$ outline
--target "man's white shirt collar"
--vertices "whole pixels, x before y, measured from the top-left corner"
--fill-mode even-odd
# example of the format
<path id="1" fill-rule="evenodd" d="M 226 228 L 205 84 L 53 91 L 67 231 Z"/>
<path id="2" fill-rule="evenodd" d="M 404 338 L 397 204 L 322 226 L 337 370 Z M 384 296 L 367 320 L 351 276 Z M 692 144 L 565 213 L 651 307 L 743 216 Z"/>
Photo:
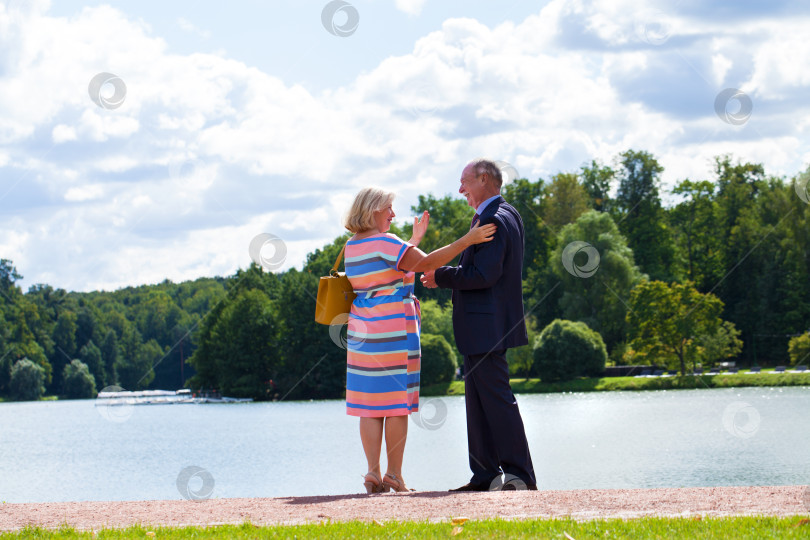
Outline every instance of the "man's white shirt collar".
<path id="1" fill-rule="evenodd" d="M 476 210 L 476 213 L 480 216 L 488 205 L 493 201 L 499 197 L 500 197 L 500 194 L 498 194 L 494 196 L 489 198 L 480 204 Z"/>

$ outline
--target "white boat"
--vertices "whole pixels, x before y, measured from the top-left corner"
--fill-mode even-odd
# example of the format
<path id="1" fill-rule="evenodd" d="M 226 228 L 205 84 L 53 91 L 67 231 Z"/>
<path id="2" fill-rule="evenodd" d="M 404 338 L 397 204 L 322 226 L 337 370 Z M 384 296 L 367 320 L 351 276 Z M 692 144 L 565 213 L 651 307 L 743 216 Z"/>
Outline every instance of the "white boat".
<path id="1" fill-rule="evenodd" d="M 178 404 L 211 403 L 237 403 L 252 402 L 252 398 L 234 398 L 222 396 L 215 394 L 206 394 L 198 397 L 192 394 L 190 389 L 181 389 L 176 391 L 158 390 L 126 391 L 102 391 L 98 393 L 95 406 L 155 405 Z"/>
<path id="2" fill-rule="evenodd" d="M 202 397 L 198 398 L 195 398 L 198 402 L 203 403 L 242 403 L 251 402 L 254 400 L 251 398 L 243 398 L 221 397 Z"/>

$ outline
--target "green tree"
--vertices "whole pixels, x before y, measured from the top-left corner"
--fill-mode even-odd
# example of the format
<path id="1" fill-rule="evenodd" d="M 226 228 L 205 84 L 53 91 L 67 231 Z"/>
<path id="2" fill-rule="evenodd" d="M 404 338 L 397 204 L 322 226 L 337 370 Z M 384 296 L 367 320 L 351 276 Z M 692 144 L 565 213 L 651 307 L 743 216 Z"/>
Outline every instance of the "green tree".
<path id="1" fill-rule="evenodd" d="M 180 284 L 181 289 L 188 290 L 181 298 L 181 306 L 184 311 L 189 314 L 202 315 L 206 314 L 221 300 L 226 297 L 225 282 L 224 278 L 202 278 L 193 282 Z"/>
<path id="2" fill-rule="evenodd" d="M 742 342 L 739 338 L 740 332 L 731 321 L 723 321 L 714 333 L 707 333 L 703 334 L 697 338 L 696 342 L 698 346 L 696 349 L 699 352 L 701 364 L 711 365 L 718 361 L 737 356 L 740 352 L 742 348 Z"/>
<path id="3" fill-rule="evenodd" d="M 143 344 L 139 331 L 129 322 L 124 328 L 123 334 L 119 343 L 120 349 L 116 369 L 122 387 L 128 390 L 139 390 L 147 388 L 154 376 L 153 364 L 162 359 L 162 351 L 159 345 L 153 340 Z"/>
<path id="4" fill-rule="evenodd" d="M 30 401 L 40 399 L 44 393 L 45 371 L 42 367 L 27 359 L 23 358 L 15 363 L 11 369 L 10 380 L 10 396 L 12 400 L 21 401 Z"/>
<path id="5" fill-rule="evenodd" d="M 39 358 L 28 356 L 33 361 L 38 362 L 46 371 L 46 382 L 51 378 L 52 370 L 51 365 L 48 360 L 53 353 L 54 349 L 54 344 L 51 337 L 54 324 L 50 318 L 50 310 L 41 304 L 36 292 L 32 293 L 29 289 L 29 293 L 19 298 L 17 304 L 17 308 L 22 314 L 26 325 L 30 331 L 32 338 L 42 350 L 43 355 Z M 33 288 L 34 292 L 38 289 Z"/>
<path id="6" fill-rule="evenodd" d="M 556 234 L 547 224 L 543 217 L 543 206 L 547 191 L 542 180 L 534 182 L 524 179 L 518 179 L 502 187 L 502 194 L 503 198 L 520 213 L 524 226 L 525 233 L 524 252 L 524 273 L 529 271 L 533 268 L 545 267 L 550 252 L 553 246 Z"/>
<path id="7" fill-rule="evenodd" d="M 273 378 L 275 388 L 270 388 L 274 399 L 339 398 L 343 396 L 346 388 L 346 356 L 344 332 L 338 327 L 320 325 L 314 322 L 315 300 L 318 279 L 310 274 L 292 269 L 279 277 L 280 284 L 275 301 L 278 308 L 279 347 L 278 356 L 274 359 Z"/>
<path id="8" fill-rule="evenodd" d="M 308 254 L 303 270 L 316 278 L 327 275 L 332 267 L 340 252 L 351 235 L 344 234 L 335 239 L 333 242 Z M 343 261 L 339 266 L 339 271 L 343 271 L 344 267 Z"/>
<path id="9" fill-rule="evenodd" d="M 534 372 L 545 382 L 572 380 L 581 376 L 594 377 L 600 375 L 604 370 L 607 357 L 607 350 L 601 336 L 584 323 L 557 319 L 547 326 L 536 339 L 534 346 Z"/>
<path id="10" fill-rule="evenodd" d="M 427 253 L 451 243 L 468 233 L 474 211 L 465 200 L 456 195 L 448 194 L 438 199 L 432 195 L 424 196 L 420 195 L 416 206 L 412 206 L 411 210 L 414 216 L 421 216 L 426 209 L 429 213 L 430 217 L 430 223 L 427 231 L 419 246 L 421 250 Z M 444 305 L 449 302 L 451 294 L 450 290 L 441 288 L 431 289 L 424 288 L 418 279 L 415 284 L 415 293 L 417 297 L 423 300 L 433 299 Z M 410 237 L 412 230 L 412 224 L 407 224 L 403 229 L 401 238 L 406 240 Z M 447 264 L 451 266 L 457 263 L 458 257 Z"/>
<path id="11" fill-rule="evenodd" d="M 98 340 L 96 333 L 98 324 L 96 316 L 91 307 L 86 304 L 81 306 L 77 314 L 76 321 L 75 346 L 77 350 L 93 340 Z M 85 303 L 80 300 L 80 305 Z"/>
<path id="12" fill-rule="evenodd" d="M 11 260 L 5 259 L 0 259 L 0 292 L 2 297 L 10 298 L 15 291 L 16 287 L 15 282 L 20 280 L 23 276 L 18 273 Z"/>
<path id="13" fill-rule="evenodd" d="M 91 373 L 87 365 L 77 359 L 73 359 L 64 369 L 63 380 L 63 393 L 67 399 L 88 399 L 96 396 L 96 385 L 94 377 Z"/>
<path id="14" fill-rule="evenodd" d="M 74 311 L 64 310 L 59 315 L 53 331 L 52 338 L 55 346 L 50 361 L 54 369 L 53 379 L 49 389 L 51 393 L 57 394 L 61 391 L 64 368 L 75 356 L 76 348 L 77 317 Z"/>
<path id="15" fill-rule="evenodd" d="M 425 386 L 445 382 L 449 382 L 453 380 L 457 366 L 457 362 L 455 354 L 449 344 L 443 336 L 423 333 L 420 338 L 421 344 L 421 361 L 420 384 Z"/>
<path id="16" fill-rule="evenodd" d="M 94 379 L 94 383 L 100 388 L 104 388 L 107 384 L 105 374 L 105 368 L 101 351 L 91 340 L 81 348 L 79 352 L 79 360 L 88 368 Z"/>
<path id="17" fill-rule="evenodd" d="M 267 399 L 271 380 L 278 380 L 280 374 L 278 370 L 278 322 L 275 315 L 278 307 L 262 290 L 241 290 L 231 301 L 225 305 L 212 325 L 210 337 L 201 342 L 200 348 L 191 359 L 191 363 L 198 369 L 198 374 L 204 376 L 193 379 L 192 384 L 199 383 L 212 385 L 223 394 L 236 397 L 250 397 L 256 399 Z M 200 362 L 214 362 L 210 367 Z"/>
<path id="18" fill-rule="evenodd" d="M 48 320 L 51 324 L 58 319 L 58 317 L 61 312 L 69 302 L 68 295 L 66 291 L 62 289 L 55 289 L 49 285 L 39 284 L 35 284 L 30 287 L 26 297 L 38 306 L 41 310 L 42 316 Z"/>
<path id="19" fill-rule="evenodd" d="M 810 359 L 810 333 L 807 333 L 791 338 L 789 342 L 789 356 L 791 361 L 791 365 L 796 366 L 808 362 Z"/>
<path id="20" fill-rule="evenodd" d="M 13 361 L 8 346 L 9 328 L 5 321 L 2 309 L 0 309 L 0 396 L 8 395 L 10 378 Z"/>
<path id="21" fill-rule="evenodd" d="M 802 173 L 797 175 L 785 186 L 787 205 L 782 211 L 786 214 L 777 222 L 782 232 L 779 249 L 784 255 L 784 259 L 780 262 L 785 274 L 780 284 L 782 294 L 774 301 L 780 305 L 779 313 L 783 313 L 782 328 L 787 329 L 792 333 L 799 333 L 807 330 L 810 319 L 810 201 L 810 167 Z M 804 193 L 803 197 L 798 194 Z"/>
<path id="22" fill-rule="evenodd" d="M 432 195 L 419 196 L 417 205 L 411 208 L 413 215 L 419 217 L 426 209 L 430 215 L 430 224 L 427 232 L 420 245 L 421 249 L 427 253 L 448 244 L 465 235 L 469 230 L 474 211 L 465 200 L 456 195 L 447 195 L 437 198 Z M 409 237 L 411 232 L 411 227 L 409 223 L 402 232 Z"/>
<path id="23" fill-rule="evenodd" d="M 516 376 L 522 376 L 527 379 L 530 377 L 534 361 L 534 344 L 539 333 L 537 330 L 536 319 L 530 316 L 526 318 L 526 323 L 528 338 L 528 344 L 523 346 L 509 349 L 507 351 L 506 357 L 509 368 L 510 375 Z"/>
<path id="24" fill-rule="evenodd" d="M 582 185 L 589 197 L 589 203 L 591 208 L 600 212 L 607 212 L 612 210 L 614 201 L 610 197 L 610 192 L 611 186 L 615 179 L 616 174 L 614 170 L 608 166 L 603 165 L 592 159 L 590 164 L 581 166 L 580 176 Z"/>
<path id="25" fill-rule="evenodd" d="M 137 328 L 145 340 L 154 339 L 162 345 L 172 344 L 172 330 L 181 320 L 183 313 L 166 291 L 162 290 L 154 290 L 147 293 L 146 300 L 139 305 L 136 317 Z"/>
<path id="26" fill-rule="evenodd" d="M 543 218 L 547 190 L 542 179 L 535 182 L 520 178 L 503 187 L 502 196 L 520 213 L 524 226 L 525 235 L 523 271 L 525 279 L 523 288 L 525 309 L 539 321 L 550 321 L 559 314 L 557 305 L 561 292 L 559 287 L 555 287 L 559 281 L 550 270 L 549 261 L 556 244 L 557 234 Z"/>
<path id="27" fill-rule="evenodd" d="M 642 275 L 635 265 L 633 255 L 609 214 L 591 210 L 582 215 L 575 223 L 567 225 L 560 231 L 555 252 L 548 264 L 562 284 L 562 293 L 559 304 L 563 317 L 568 320 L 583 322 L 601 334 L 609 350 L 624 339 L 626 330 L 624 321 L 631 289 L 641 280 Z M 594 265 L 598 259 L 598 264 L 591 275 L 589 265 Z M 588 272 L 580 272 L 584 267 Z"/>
<path id="28" fill-rule="evenodd" d="M 711 293 L 700 294 L 690 282 L 669 284 L 659 281 L 643 281 L 632 292 L 630 299 L 630 309 L 627 314 L 629 345 L 628 353 L 633 360 L 665 365 L 670 368 L 677 368 L 685 375 L 689 363 L 693 369 L 697 363 L 709 364 L 721 358 L 726 358 L 738 352 L 741 345 L 732 323 L 724 323 L 720 316 L 723 309 L 723 302 Z"/>
<path id="29" fill-rule="evenodd" d="M 425 334 L 442 335 L 458 358 L 459 356 L 455 341 L 452 317 L 452 306 L 448 305 L 443 307 L 435 300 L 426 300 L 421 302 L 421 332 Z"/>
<path id="30" fill-rule="evenodd" d="M 756 363 L 758 355 L 773 363 L 787 363 L 788 335 L 804 331 L 810 311 L 810 281 L 806 272 L 807 250 L 807 205 L 780 179 L 765 177 L 764 168 L 759 164 L 732 162 L 728 155 L 716 159 L 718 213 L 720 225 L 718 232 L 722 247 L 722 275 L 710 290 L 719 296 L 725 305 L 723 317 L 733 322 L 740 331 L 744 342 L 743 357 L 747 362 Z M 778 334 L 785 337 L 770 337 Z M 762 339 L 756 336 L 770 336 Z"/>
<path id="31" fill-rule="evenodd" d="M 580 183 L 577 175 L 572 173 L 559 173 L 553 177 L 552 182 L 548 189 L 544 203 L 544 215 L 546 223 L 556 230 L 565 225 L 573 222 L 589 208 L 588 201 L 588 194 Z"/>
<path id="32" fill-rule="evenodd" d="M 671 272 L 674 268 L 675 254 L 671 231 L 668 229 L 659 194 L 660 174 L 664 170 L 653 156 L 647 152 L 630 150 L 620 155 L 619 185 L 616 200 L 618 226 L 636 256 L 636 262 L 641 270 L 653 279 L 671 281 L 677 277 Z"/>
<path id="33" fill-rule="evenodd" d="M 104 366 L 104 380 L 106 385 L 115 385 L 118 379 L 116 367 L 118 356 L 118 344 L 115 331 L 111 330 L 107 331 L 103 342 L 101 348 L 102 361 Z"/>
<path id="34" fill-rule="evenodd" d="M 8 341 L 6 354 L 9 354 L 14 362 L 24 358 L 28 359 L 43 368 L 46 385 L 51 381 L 52 373 L 52 367 L 45 355 L 43 348 L 37 341 L 27 322 L 27 312 L 37 308 L 23 297 L 17 297 L 14 304 L 6 313 L 5 318 L 8 323 Z"/>
<path id="35" fill-rule="evenodd" d="M 714 198 L 714 184 L 709 181 L 693 182 L 685 179 L 673 190 L 673 194 L 685 197 L 684 201 L 678 204 L 669 211 L 669 219 L 673 226 L 676 244 L 683 256 L 684 268 L 682 272 L 688 280 L 694 282 L 699 290 L 709 291 L 722 278 L 722 251 L 721 238 L 717 233 L 720 225 L 718 217 L 719 207 Z"/>

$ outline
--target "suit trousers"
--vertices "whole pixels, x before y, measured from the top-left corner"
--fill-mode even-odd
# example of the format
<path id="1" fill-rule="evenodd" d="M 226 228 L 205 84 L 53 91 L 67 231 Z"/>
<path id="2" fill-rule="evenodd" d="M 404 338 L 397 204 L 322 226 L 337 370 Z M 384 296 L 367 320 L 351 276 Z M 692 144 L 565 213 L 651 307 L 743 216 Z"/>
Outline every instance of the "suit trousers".
<path id="1" fill-rule="evenodd" d="M 487 485 L 502 472 L 517 476 L 530 487 L 537 484 L 523 424 L 517 403 L 509 383 L 508 365 L 506 359 L 506 348 L 480 355 L 464 355 L 465 391 L 469 461 L 473 476 L 470 483 L 478 485 Z"/>

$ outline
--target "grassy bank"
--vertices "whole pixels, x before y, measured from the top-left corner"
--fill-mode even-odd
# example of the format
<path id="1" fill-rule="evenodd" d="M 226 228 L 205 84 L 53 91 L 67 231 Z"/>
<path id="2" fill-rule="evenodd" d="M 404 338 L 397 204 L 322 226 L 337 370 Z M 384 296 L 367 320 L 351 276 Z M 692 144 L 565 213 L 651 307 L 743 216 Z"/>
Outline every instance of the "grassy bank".
<path id="1" fill-rule="evenodd" d="M 54 531 L 31 528 L 15 533 L 0 533 L 0 539 L 112 539 L 207 539 L 230 538 L 234 539 L 277 538 L 363 538 L 428 538 L 445 539 L 453 536 L 473 538 L 511 539 L 519 538 L 575 538 L 579 540 L 589 538 L 616 538 L 639 539 L 681 538 L 720 539 L 807 538 L 810 533 L 810 520 L 798 516 L 785 518 L 763 517 L 695 518 L 644 518 L 632 520 L 599 520 L 580 522 L 568 519 L 539 519 L 516 521 L 496 520 L 470 521 L 462 524 L 411 522 L 355 522 L 286 526 L 259 527 L 248 523 L 237 526 L 193 527 L 172 528 L 168 527 L 142 527 L 82 532 L 67 528 Z"/>
<path id="2" fill-rule="evenodd" d="M 796 386 L 810 386 L 810 373 L 776 373 L 765 371 L 758 374 L 730 374 L 694 376 L 650 377 L 618 377 L 586 378 L 563 382 L 545 383 L 537 379 L 511 379 L 511 386 L 515 393 L 591 392 L 600 391 L 662 390 L 737 387 Z M 435 384 L 423 387 L 420 391 L 421 396 L 464 395 L 464 381 L 454 381 L 450 383 Z"/>

